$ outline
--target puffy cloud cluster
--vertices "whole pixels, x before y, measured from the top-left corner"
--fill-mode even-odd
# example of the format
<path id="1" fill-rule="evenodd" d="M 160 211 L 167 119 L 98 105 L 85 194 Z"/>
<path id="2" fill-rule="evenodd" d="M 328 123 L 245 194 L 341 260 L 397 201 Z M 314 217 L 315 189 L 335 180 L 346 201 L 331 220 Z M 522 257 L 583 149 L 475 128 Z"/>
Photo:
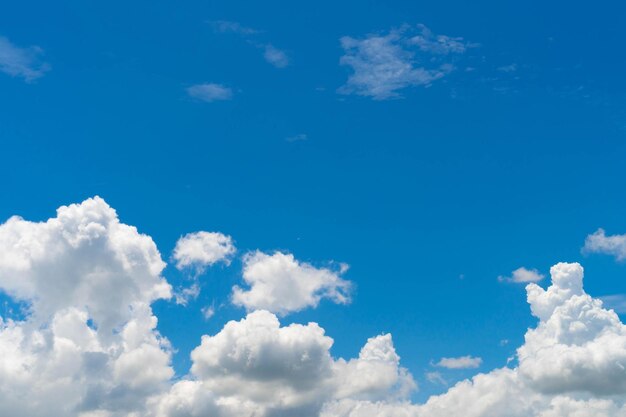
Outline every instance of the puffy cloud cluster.
<path id="1" fill-rule="evenodd" d="M 201 273 L 205 268 L 219 262 L 230 263 L 230 258 L 236 251 L 233 241 L 231 237 L 217 232 L 211 232 L 201 231 L 187 234 L 179 239 L 176 244 L 173 254 L 177 269 L 182 269 L 190 267 L 196 268 Z"/>
<path id="2" fill-rule="evenodd" d="M 18 217 L 13 217 L 0 226 L 0 288 L 15 298 L 30 302 L 33 315 L 38 321 L 45 321 L 61 310 L 73 307 L 86 310 L 99 327 L 108 331 L 126 322 L 134 316 L 133 305 L 148 305 L 156 299 L 170 297 L 170 285 L 159 275 L 165 266 L 155 244 L 149 236 L 139 234 L 136 228 L 119 222 L 116 212 L 97 196 L 82 203 L 59 208 L 56 217 L 44 222 L 30 222 Z"/>
<path id="3" fill-rule="evenodd" d="M 172 376 L 169 343 L 155 330 L 158 319 L 152 314 L 150 303 L 157 299 L 170 297 L 170 287 L 160 274 L 165 265 L 152 239 L 137 232 L 136 228 L 120 223 L 114 210 L 98 197 L 79 204 L 59 208 L 56 217 L 37 223 L 13 217 L 0 226 L 0 289 L 28 306 L 26 318 L 18 321 L 5 318 L 0 321 L 0 415 L 15 416 L 92 416 L 95 409 L 107 416 L 130 416 L 145 412 L 145 399 L 162 391 Z"/>
<path id="4" fill-rule="evenodd" d="M 243 279 L 251 287 L 246 290 L 237 286 L 233 288 L 232 300 L 234 304 L 245 307 L 249 311 L 263 309 L 282 315 L 309 307 L 316 307 L 323 298 L 327 298 L 337 303 L 348 303 L 350 299 L 349 292 L 351 285 L 350 281 L 342 280 L 341 275 L 348 269 L 347 265 L 341 265 L 339 272 L 326 268 L 317 268 L 307 263 L 297 261 L 292 254 L 276 252 L 272 255 L 258 251 L 247 254 L 244 258 Z"/>
<path id="5" fill-rule="evenodd" d="M 282 325 L 275 314 L 317 304 L 316 294 L 332 294 L 342 288 L 338 274 L 295 261 L 291 255 L 254 253 L 243 263 L 251 288 L 247 293 L 260 293 L 264 301 L 285 293 L 299 302 L 269 311 L 250 303 L 247 317 L 226 323 L 218 333 L 205 336 L 191 354 L 192 364 L 189 375 L 175 381 L 170 363 L 173 348 L 156 330 L 157 320 L 149 306 L 154 300 L 171 297 L 170 287 L 160 274 L 165 266 L 152 239 L 121 223 L 115 212 L 99 197 L 59 209 L 55 218 L 36 223 L 13 217 L 0 226 L 0 289 L 28 306 L 24 319 L 0 318 L 0 415 L 19 417 L 67 416 L 72 417 L 447 417 L 626 417 L 626 328 L 615 313 L 583 291 L 581 265 L 560 263 L 551 268 L 552 283 L 546 290 L 534 283 L 527 285 L 528 301 L 538 326 L 527 331 L 524 344 L 517 350 L 518 366 L 501 368 L 460 382 L 443 394 L 431 397 L 421 405 L 408 400 L 417 386 L 409 372 L 401 366 L 390 334 L 369 338 L 356 358 L 344 359 L 331 356 L 332 340 L 317 323 Z M 451 368 L 478 364 L 478 358 L 466 357 L 441 360 Z M 305 276 L 303 282 L 294 280 L 293 276 Z M 301 289 L 309 280 L 316 285 Z M 285 268 L 293 275 L 281 276 Z"/>
<path id="6" fill-rule="evenodd" d="M 297 324 L 281 327 L 278 318 L 268 311 L 260 310 L 248 314 L 243 320 L 228 322 L 219 333 L 213 336 L 204 336 L 200 345 L 192 353 L 191 379 L 178 382 L 155 406 L 155 417 L 214 415 L 207 410 L 219 416 L 318 416 L 322 405 L 330 401 L 351 400 L 392 400 L 405 397 L 416 386 L 410 374 L 399 366 L 399 357 L 396 353 L 390 335 L 383 335 L 369 339 L 357 358 L 348 361 L 332 359 L 329 351 L 333 342 L 315 322 L 304 325 Z"/>
<path id="7" fill-rule="evenodd" d="M 518 349 L 519 365 L 520 374 L 537 390 L 547 393 L 558 393 L 576 391 L 600 395 L 617 394 L 626 394 L 626 329 L 614 311 L 603 309 L 601 300 L 595 300 L 582 290 L 582 268 L 577 264 L 559 264 L 551 269 L 553 284 L 547 291 L 534 284 L 528 286 L 528 300 L 534 315 L 541 319 L 538 328 L 527 331 L 525 344 Z"/>
<path id="8" fill-rule="evenodd" d="M 539 320 L 538 327 L 527 332 L 525 343 L 518 350 L 519 367 L 513 369 L 505 368 L 495 370 L 458 383 L 444 394 L 432 397 L 424 404 L 397 403 L 347 400 L 327 403 L 322 413 L 322 417 L 385 417 L 389 416 L 442 417 L 461 415 L 468 417 L 558 417 L 579 416 L 626 417 L 626 369 L 624 363 L 626 352 L 626 329 L 614 312 L 603 308 L 601 301 L 591 298 L 582 288 L 583 268 L 578 264 L 559 263 L 551 268 L 552 284 L 546 291 L 534 283 L 527 285 L 528 299 L 532 312 Z"/>

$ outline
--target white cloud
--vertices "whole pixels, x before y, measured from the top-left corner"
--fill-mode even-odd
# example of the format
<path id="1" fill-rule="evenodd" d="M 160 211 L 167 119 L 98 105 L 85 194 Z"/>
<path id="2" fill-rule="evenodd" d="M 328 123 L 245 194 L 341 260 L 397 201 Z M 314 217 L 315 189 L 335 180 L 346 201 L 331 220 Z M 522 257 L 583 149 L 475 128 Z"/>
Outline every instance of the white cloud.
<path id="1" fill-rule="evenodd" d="M 577 264 L 558 264 L 552 268 L 552 285 L 547 291 L 534 284 L 529 284 L 527 288 L 532 313 L 541 320 L 536 329 L 527 331 L 525 344 L 518 349 L 519 369 L 522 376 L 529 380 L 534 389 L 546 393 L 558 393 L 579 391 L 602 395 L 611 394 L 626 394 L 626 329 L 614 312 L 603 309 L 601 301 L 592 298 L 583 291 L 582 284 L 582 268 Z"/>
<path id="2" fill-rule="evenodd" d="M 180 270 L 191 267 L 201 271 L 205 268 L 219 262 L 230 263 L 230 259 L 236 250 L 231 237 L 217 232 L 212 232 L 201 231 L 187 234 L 178 240 L 174 249 L 173 258 L 176 262 L 176 267 Z"/>
<path id="3" fill-rule="evenodd" d="M 205 320 L 208 320 L 215 315 L 215 307 L 212 305 L 208 306 L 206 306 L 201 309 L 201 312 Z"/>
<path id="4" fill-rule="evenodd" d="M 45 72 L 49 69 L 49 65 L 39 60 L 43 52 L 41 48 L 34 46 L 23 48 L 17 46 L 10 42 L 7 38 L 0 36 L 0 71 L 14 77 L 20 77 L 29 82 L 34 80 L 43 76 Z"/>
<path id="5" fill-rule="evenodd" d="M 28 304 L 28 315 L 21 320 L 0 319 L 0 414 L 15 417 L 77 416 L 100 415 L 122 417 L 144 412 L 147 398 L 162 391 L 172 376 L 169 343 L 156 332 L 157 320 L 148 305 L 154 300 L 170 297 L 170 287 L 160 275 L 165 265 L 152 239 L 137 232 L 136 228 L 120 223 L 115 211 L 97 196 L 80 204 L 58 208 L 56 217 L 36 224 L 14 216 L 0 226 L 0 290 Z"/>
<path id="6" fill-rule="evenodd" d="M 601 302 L 590 297 L 582 289 L 583 271 L 581 265 L 560 263 L 551 268 L 552 284 L 546 291 L 533 283 L 527 285 L 528 299 L 533 313 L 539 320 L 538 326 L 526 333 L 526 342 L 517 351 L 519 367 L 498 369 L 458 383 L 444 394 L 432 397 L 424 404 L 344 400 L 325 403 L 322 417 L 379 417 L 383 416 L 442 417 L 461 415 L 468 417 L 563 417 L 567 416 L 594 417 L 626 417 L 626 373 L 623 365 L 626 360 L 626 328 L 614 313 L 603 309 Z"/>
<path id="7" fill-rule="evenodd" d="M 449 369 L 471 369 L 478 368 L 482 363 L 482 359 L 478 357 L 466 356 L 451 358 L 443 358 L 438 362 L 435 365 L 439 367 L 443 367 Z"/>
<path id="8" fill-rule="evenodd" d="M 203 336 L 200 345 L 193 350 L 191 373 L 175 380 L 170 366 L 172 347 L 156 330 L 157 322 L 149 303 L 170 296 L 170 287 L 161 276 L 164 265 L 153 239 L 120 222 L 115 211 L 98 197 L 79 204 L 59 208 L 56 217 L 35 224 L 15 216 L 0 226 L 0 290 L 29 305 L 28 315 L 20 320 L 0 318 L 0 415 L 16 417 L 66 416 L 71 417 L 319 417 L 626 417 L 626 328 L 615 313 L 583 291 L 581 265 L 561 263 L 550 268 L 551 284 L 546 290 L 532 282 L 526 286 L 531 312 L 538 320 L 537 326 L 527 331 L 524 344 L 517 350 L 517 367 L 497 369 L 460 382 L 443 394 L 430 397 L 423 405 L 408 401 L 416 385 L 407 369 L 402 368 L 390 334 L 369 338 L 355 359 L 334 358 L 330 353 L 333 341 L 317 323 L 282 325 L 276 315 L 263 309 L 249 313 L 245 318 L 227 323 L 218 333 Z M 291 255 L 266 255 L 259 252 L 250 255 L 250 265 L 263 266 L 253 276 L 271 276 L 288 268 L 315 281 L 322 270 L 296 261 Z M 300 293 L 300 282 L 291 289 L 307 306 L 311 301 Z M 452 358 L 466 364 L 478 358 Z M 426 377 L 441 383 L 435 374 Z"/>
<path id="9" fill-rule="evenodd" d="M 541 280 L 546 277 L 536 269 L 528 269 L 524 267 L 520 267 L 512 272 L 510 277 L 503 276 L 499 276 L 498 279 L 500 281 L 504 281 L 518 283 L 522 283 L 537 282 Z"/>
<path id="10" fill-rule="evenodd" d="M 211 266 L 219 262 L 229 265 L 232 256 L 236 251 L 233 241 L 231 237 L 217 232 L 198 231 L 200 232 L 190 233 L 179 238 L 174 249 L 172 257 L 176 264 L 177 269 L 182 270 L 191 268 L 195 272 L 190 277 L 193 283 L 187 287 L 179 288 L 173 293 L 177 304 L 185 306 L 192 300 L 196 299 L 199 295 L 201 291 L 201 287 L 198 281 L 199 275 L 203 274 L 207 267 Z"/>
<path id="11" fill-rule="evenodd" d="M 151 237 L 138 233 L 136 228 L 119 222 L 116 212 L 100 198 L 96 197 L 82 203 L 62 207 L 57 210 L 57 217 L 38 223 L 26 221 L 19 217 L 13 217 L 0 226 L 0 287 L 14 298 L 30 302 L 32 312 L 36 319 L 45 320 L 56 312 L 71 307 L 86 308 L 98 326 L 113 329 L 127 321 L 132 315 L 127 306 L 138 303 L 148 304 L 157 299 L 171 297 L 170 285 L 159 275 L 165 265 Z"/>
<path id="12" fill-rule="evenodd" d="M 155 406 L 157 417 L 189 416 L 208 415 L 206 409 L 219 416 L 264 416 L 295 415 L 303 417 L 316 417 L 323 402 L 348 399 L 369 400 L 385 400 L 404 399 L 416 386 L 407 371 L 399 367 L 399 358 L 395 351 L 390 335 L 383 335 L 369 339 L 357 358 L 348 361 L 332 359 L 329 350 L 333 342 L 315 322 L 304 325 L 297 324 L 281 327 L 276 316 L 266 311 L 256 311 L 239 321 L 231 321 L 216 335 L 202 337 L 202 343 L 192 353 L 194 379 L 178 383 Z"/>
<path id="13" fill-rule="evenodd" d="M 602 227 L 595 232 L 587 236 L 582 251 L 585 253 L 600 253 L 614 256 L 618 261 L 622 261 L 626 259 L 626 234 L 622 235 L 609 235 L 608 237 Z"/>
<path id="14" fill-rule="evenodd" d="M 400 90 L 414 86 L 427 86 L 449 74 L 454 68 L 448 55 L 462 55 L 468 47 L 473 45 L 465 42 L 460 38 L 452 38 L 442 35 L 436 36 L 421 24 L 418 35 L 413 35 L 414 29 L 408 26 L 393 30 L 386 34 L 373 34 L 360 39 L 347 36 L 340 39 L 341 45 L 345 53 L 340 60 L 340 64 L 351 67 L 353 72 L 344 86 L 339 89 L 340 93 L 368 96 L 380 100 L 400 97 Z"/>
<path id="15" fill-rule="evenodd" d="M 233 287 L 232 300 L 234 304 L 245 307 L 248 311 L 263 309 L 283 315 L 310 307 L 316 307 L 322 298 L 327 298 L 337 303 L 347 304 L 350 300 L 349 291 L 352 283 L 341 278 L 342 273 L 348 269 L 344 264 L 338 272 L 327 268 L 317 268 L 307 263 L 297 261 L 292 254 L 276 252 L 272 255 L 257 251 L 247 254 L 244 258 L 244 267 L 243 276 L 245 283 L 251 287 L 246 290 L 237 286 Z"/>
<path id="16" fill-rule="evenodd" d="M 205 83 L 190 86 L 185 90 L 190 97 L 203 101 L 208 102 L 231 100 L 233 96 L 233 92 L 229 87 L 214 83 Z"/>
<path id="17" fill-rule="evenodd" d="M 266 44 L 264 47 L 264 57 L 267 62 L 271 64 L 277 68 L 286 68 L 289 64 L 289 59 L 286 53 L 270 44 Z"/>

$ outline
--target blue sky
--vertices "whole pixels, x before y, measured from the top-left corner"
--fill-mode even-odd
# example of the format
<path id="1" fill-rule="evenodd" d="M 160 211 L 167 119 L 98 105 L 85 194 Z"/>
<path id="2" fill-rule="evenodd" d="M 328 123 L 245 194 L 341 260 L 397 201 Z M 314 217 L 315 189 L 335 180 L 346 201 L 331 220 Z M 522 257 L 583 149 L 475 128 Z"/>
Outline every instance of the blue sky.
<path id="1" fill-rule="evenodd" d="M 176 288 L 190 284 L 189 271 L 176 269 L 172 253 L 179 237 L 202 229 L 231 236 L 238 251 L 229 265 L 222 262 L 209 267 L 197 278 L 202 292 L 185 306 L 161 299 L 152 305 L 160 333 L 175 346 L 172 361 L 177 377 L 185 377 L 192 363 L 189 355 L 204 334 L 217 334 L 228 320 L 241 320 L 246 310 L 230 302 L 232 286 L 242 284 L 242 255 L 250 251 L 290 253 L 317 268 L 351 266 L 341 277 L 353 284 L 350 304 L 324 299 L 316 306 L 281 316 L 281 324 L 316 322 L 333 338 L 332 356 L 354 358 L 368 337 L 391 332 L 396 350 L 420 387 L 410 398 L 420 402 L 449 388 L 425 375 L 437 371 L 448 384 L 506 365 L 537 320 L 529 311 L 524 285 L 506 280 L 520 266 L 544 276 L 539 285 L 549 286 L 549 267 L 559 262 L 580 262 L 585 268 L 585 290 L 594 297 L 626 294 L 625 244 L 613 239 L 582 251 L 586 237 L 600 228 L 618 239 L 625 232 L 626 125 L 623 5 L 611 1 L 599 7 L 561 2 L 380 2 L 239 2 L 87 1 L 41 2 L 23 1 L 6 5 L 0 16 L 0 220 L 16 215 L 35 222 L 54 217 L 56 208 L 98 195 L 116 210 L 121 221 L 152 237 L 167 265 L 162 275 Z M 441 358 L 481 357 L 478 369 L 448 369 L 435 365 Z M 215 314 L 207 320 L 200 309 L 213 305 Z"/>

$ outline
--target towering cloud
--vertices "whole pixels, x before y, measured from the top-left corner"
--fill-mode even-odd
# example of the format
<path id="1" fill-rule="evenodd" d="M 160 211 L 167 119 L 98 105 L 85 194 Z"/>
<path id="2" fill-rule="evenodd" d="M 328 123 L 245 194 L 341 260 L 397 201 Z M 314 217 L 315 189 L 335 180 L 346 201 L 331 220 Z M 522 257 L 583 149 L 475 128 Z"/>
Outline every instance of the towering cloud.
<path id="1" fill-rule="evenodd" d="M 546 291 L 534 283 L 527 285 L 528 299 L 532 312 L 539 320 L 538 327 L 527 332 L 525 343 L 517 351 L 519 366 L 513 369 L 503 368 L 458 383 L 444 394 L 432 397 L 423 405 L 400 403 L 361 401 L 338 401 L 325 404 L 323 417 L 383 417 L 400 416 L 423 417 L 443 417 L 461 415 L 468 417 L 558 417 L 579 416 L 626 417 L 625 394 L 626 372 L 624 367 L 626 351 L 626 328 L 613 311 L 605 310 L 601 301 L 594 299 L 584 292 L 582 287 L 583 269 L 579 264 L 559 263 L 551 268 L 552 284 Z"/>
<path id="2" fill-rule="evenodd" d="M 170 287 L 160 274 L 165 266 L 152 239 L 137 232 L 137 228 L 120 223 L 115 211 L 97 196 L 80 204 L 58 208 L 57 216 L 45 222 L 36 223 L 13 217 L 0 226 L 0 288 L 17 300 L 24 302 L 28 307 L 26 317 L 17 321 L 6 317 L 0 320 L 0 416 L 89 416 L 92 410 L 108 410 L 110 416 L 127 416 L 144 410 L 145 399 L 162 391 L 172 376 L 169 343 L 155 330 L 157 321 L 149 306 L 154 300 L 170 297 Z"/>

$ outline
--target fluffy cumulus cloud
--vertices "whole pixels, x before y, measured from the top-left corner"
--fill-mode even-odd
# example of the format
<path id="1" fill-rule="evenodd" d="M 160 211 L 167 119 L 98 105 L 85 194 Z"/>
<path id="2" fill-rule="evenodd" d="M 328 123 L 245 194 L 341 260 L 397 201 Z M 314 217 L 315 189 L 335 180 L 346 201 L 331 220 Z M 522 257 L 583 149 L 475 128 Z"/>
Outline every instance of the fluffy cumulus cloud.
<path id="1" fill-rule="evenodd" d="M 43 52 L 41 48 L 34 46 L 24 48 L 17 46 L 5 37 L 0 36 L 0 71 L 14 77 L 20 77 L 29 82 L 41 77 L 49 69 L 49 65 L 40 59 Z"/>
<path id="2" fill-rule="evenodd" d="M 150 306 L 155 300 L 171 297 L 170 287 L 161 275 L 165 265 L 152 239 L 120 221 L 115 211 L 99 197 L 58 209 L 56 216 L 44 222 L 30 222 L 15 216 L 0 225 L 0 289 L 27 307 L 21 318 L 0 318 L 0 415 L 19 417 L 67 416 L 72 417 L 433 417 L 626 417 L 626 328 L 615 313 L 583 290 L 583 270 L 580 265 L 561 263 L 551 268 L 551 284 L 545 289 L 534 283 L 527 284 L 527 298 L 538 325 L 526 332 L 525 341 L 517 350 L 517 366 L 481 373 L 420 404 L 408 400 L 417 386 L 409 372 L 403 368 L 389 333 L 369 338 L 356 358 L 346 359 L 331 356 L 332 338 L 316 323 L 282 325 L 275 313 L 256 307 L 243 318 L 226 323 L 221 330 L 204 336 L 191 354 L 192 365 L 188 375 L 175 379 L 170 364 L 173 347 L 156 329 L 157 320 Z M 257 284 L 267 291 L 265 278 L 284 272 L 285 265 L 316 283 L 317 291 L 293 282 L 294 277 L 280 278 L 302 305 L 314 305 L 315 294 L 338 292 L 338 274 L 298 262 L 291 255 L 251 253 L 245 267 L 259 266 L 250 282 L 252 292 Z M 447 358 L 445 364 L 476 364 L 477 358 Z M 444 375 L 432 372 L 429 380 L 445 384 Z"/>
<path id="3" fill-rule="evenodd" d="M 0 226 L 0 289 L 28 306 L 24 319 L 1 318 L 0 323 L 0 415 L 21 416 L 88 416 L 97 409 L 109 416 L 126 416 L 145 411 L 145 400 L 161 391 L 172 376 L 169 343 L 155 330 L 158 319 L 152 314 L 150 303 L 158 299 L 170 297 L 170 287 L 160 274 L 165 265 L 152 239 L 118 220 L 116 212 L 97 196 L 80 204 L 59 208 L 56 216 L 44 222 L 30 222 L 14 216 Z"/>
<path id="4" fill-rule="evenodd" d="M 236 250 L 231 237 L 217 232 L 198 231 L 200 232 L 190 233 L 182 237 L 177 242 L 173 254 L 173 258 L 178 269 L 182 269 L 192 267 L 202 272 L 205 268 L 219 262 L 230 263 L 230 259 Z"/>
<path id="5" fill-rule="evenodd" d="M 444 77 L 454 70 L 454 58 L 463 54 L 469 48 L 477 45 L 468 43 L 461 38 L 454 38 L 443 35 L 436 35 L 423 25 L 419 25 L 415 28 L 406 25 L 399 29 L 395 29 L 385 34 L 371 34 L 363 38 L 343 37 L 340 40 L 344 53 L 340 60 L 340 64 L 351 68 L 352 72 L 344 86 L 339 89 L 340 93 L 368 96 L 378 100 L 382 100 L 401 97 L 400 91 L 408 87 L 427 86 Z"/>
<path id="6" fill-rule="evenodd" d="M 511 272 L 511 276 L 499 276 L 497 280 L 502 281 L 517 283 L 524 283 L 537 282 L 541 280 L 546 277 L 536 269 L 528 269 L 524 267 L 521 267 Z"/>
<path id="7" fill-rule="evenodd" d="M 333 359 L 329 352 L 333 342 L 316 323 L 294 324 L 282 327 L 274 314 L 261 310 L 249 314 L 243 320 L 228 322 L 219 333 L 213 336 L 204 336 L 200 345 L 192 353 L 193 364 L 190 378 L 175 384 L 167 395 L 154 404 L 154 412 L 157 417 L 214 415 L 219 416 L 278 416 L 295 415 L 303 417 L 317 417 L 326 402 L 347 400 L 362 401 L 394 401 L 404 398 L 416 386 L 409 373 L 399 366 L 400 357 L 396 354 L 390 335 L 383 335 L 369 339 L 355 360 Z"/>
<path id="8" fill-rule="evenodd" d="M 614 256 L 617 260 L 622 261 L 626 259 L 626 235 L 609 235 L 607 236 L 604 230 L 600 228 L 595 232 L 587 236 L 582 251 L 586 253 L 600 253 Z"/>
<path id="9" fill-rule="evenodd" d="M 243 278 L 249 289 L 244 289 L 238 286 L 233 287 L 232 300 L 234 304 L 244 307 L 248 310 L 265 309 L 282 315 L 309 307 L 316 307 L 322 298 L 327 298 L 337 303 L 346 303 L 350 302 L 349 291 L 352 284 L 340 277 L 347 270 L 347 266 L 342 264 L 337 272 L 327 268 L 317 268 L 309 264 L 296 260 L 292 254 L 277 252 L 271 255 L 257 251 L 247 254 L 244 258 L 244 265 Z"/>
<path id="10" fill-rule="evenodd" d="M 537 327 L 528 331 L 524 343 L 517 351 L 519 366 L 515 368 L 501 368 L 458 383 L 444 394 L 432 397 L 424 404 L 417 404 L 345 400 L 326 403 L 322 415 L 326 417 L 380 417 L 384 416 L 441 417 L 460 415 L 471 417 L 553 417 L 582 416 L 626 417 L 626 373 L 624 365 L 626 350 L 626 328 L 613 311 L 604 309 L 601 301 L 594 299 L 584 292 L 582 285 L 583 270 L 579 264 L 560 263 L 551 268 L 552 284 L 546 291 L 533 282 L 527 286 L 528 299 L 533 315 L 540 319 Z"/>
<path id="11" fill-rule="evenodd" d="M 187 270 L 191 269 L 193 273 L 190 277 L 192 281 L 190 285 L 175 290 L 174 295 L 177 304 L 183 305 L 187 305 L 189 301 L 197 298 L 202 290 L 198 279 L 200 275 L 204 273 L 207 267 L 211 266 L 219 262 L 229 265 L 232 257 L 236 251 L 232 237 L 216 232 L 198 231 L 200 232 L 190 233 L 180 238 L 177 242 L 172 255 L 172 259 L 175 263 L 176 268 L 180 270 Z"/>

